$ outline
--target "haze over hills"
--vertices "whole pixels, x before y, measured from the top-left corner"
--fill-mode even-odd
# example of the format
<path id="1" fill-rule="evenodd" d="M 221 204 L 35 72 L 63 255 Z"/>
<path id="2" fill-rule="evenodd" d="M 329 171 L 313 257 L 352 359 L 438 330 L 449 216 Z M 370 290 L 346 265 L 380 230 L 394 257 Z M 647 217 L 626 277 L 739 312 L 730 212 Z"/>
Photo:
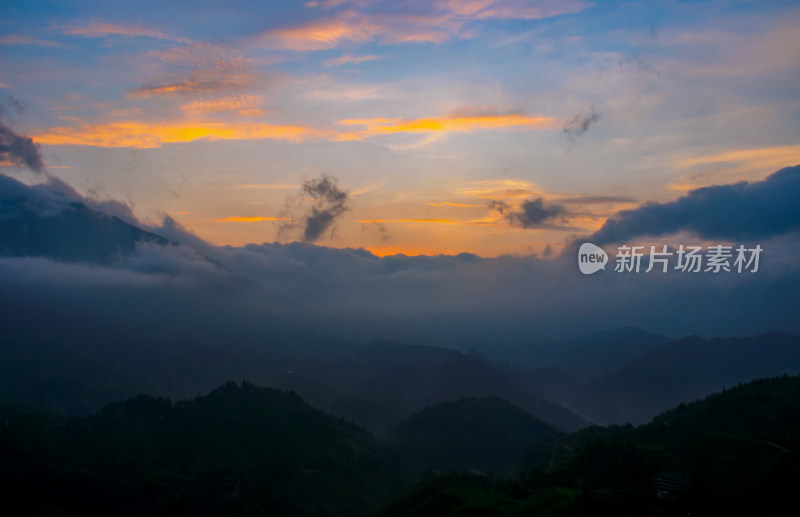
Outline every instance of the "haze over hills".
<path id="1" fill-rule="evenodd" d="M 463 473 L 443 473 L 425 480 L 406 496 L 386 507 L 379 515 L 389 517 L 435 515 L 446 516 L 469 515 L 579 515 L 732 515 L 744 513 L 769 516 L 794 515 L 800 507 L 800 499 L 794 487 L 800 473 L 800 422 L 796 409 L 800 403 L 800 376 L 755 380 L 662 413 L 651 423 L 638 427 L 594 427 L 534 444 L 526 457 L 526 473 L 514 479 L 495 479 Z"/>
<path id="2" fill-rule="evenodd" d="M 478 334 L 460 348 L 475 348 L 483 355 L 382 341 L 362 346 L 360 336 L 383 337 L 396 333 L 415 336 L 453 333 L 447 343 L 460 343 L 455 336 L 474 323 L 486 329 L 504 327 L 508 337 L 521 331 L 520 316 L 484 300 L 485 314 L 473 319 L 462 295 L 523 266 L 531 281 L 548 282 L 540 267 L 565 267 L 565 260 L 483 259 L 475 256 L 378 258 L 363 250 L 337 250 L 305 244 L 266 244 L 241 248 L 213 247 L 168 221 L 159 227 L 130 224 L 136 220 L 122 204 L 84 199 L 60 181 L 29 186 L 3 176 L 0 253 L 4 336 L 1 348 L 4 374 L 0 387 L 4 400 L 81 413 L 96 410 L 107 402 L 142 391 L 175 397 L 196 396 L 233 377 L 295 390 L 316 405 L 376 431 L 384 431 L 425 406 L 463 397 L 496 395 L 520 406 L 561 430 L 574 430 L 588 422 L 643 422 L 669 406 L 702 396 L 722 386 L 760 376 L 796 372 L 796 339 L 752 338 L 745 347 L 734 339 L 708 348 L 702 339 L 675 341 L 631 326 L 558 341 L 528 337 L 514 345 L 500 338 L 482 345 Z M 452 287 L 468 273 L 473 278 L 455 291 Z M 590 287 L 596 279 L 580 278 Z M 378 294 L 387 300 L 374 304 Z"/>
<path id="3" fill-rule="evenodd" d="M 668 343 L 639 358 L 633 360 L 614 372 L 585 384 L 571 399 L 567 396 L 562 401 L 570 400 L 567 407 L 574 407 L 599 423 L 645 423 L 659 413 L 682 402 L 695 400 L 726 387 L 758 378 L 787 374 L 795 375 L 800 373 L 800 338 L 786 333 L 770 333 L 752 337 L 705 339 L 695 336 Z"/>
<path id="4" fill-rule="evenodd" d="M 433 404 L 465 397 L 498 396 L 514 403 L 561 430 L 574 430 L 586 425 L 586 421 L 561 407 L 546 400 L 535 390 L 526 389 L 483 358 L 451 350 L 419 345 L 413 346 L 392 342 L 376 342 L 358 348 L 346 356 L 338 358 L 322 357 L 299 364 L 289 373 L 280 378 L 271 380 L 276 386 L 297 391 L 309 400 L 334 413 L 351 419 L 376 431 L 384 431 L 411 414 Z M 309 385 L 309 379 L 313 379 L 315 384 Z"/>
<path id="5" fill-rule="evenodd" d="M 542 341 L 528 339 L 503 347 L 487 347 L 481 350 L 494 358 L 518 365 L 536 369 L 548 368 L 558 370 L 575 379 L 582 381 L 592 379 L 612 372 L 633 359 L 640 357 L 670 341 L 667 337 L 646 332 L 638 327 L 629 326 L 621 328 L 596 332 L 569 339 Z"/>

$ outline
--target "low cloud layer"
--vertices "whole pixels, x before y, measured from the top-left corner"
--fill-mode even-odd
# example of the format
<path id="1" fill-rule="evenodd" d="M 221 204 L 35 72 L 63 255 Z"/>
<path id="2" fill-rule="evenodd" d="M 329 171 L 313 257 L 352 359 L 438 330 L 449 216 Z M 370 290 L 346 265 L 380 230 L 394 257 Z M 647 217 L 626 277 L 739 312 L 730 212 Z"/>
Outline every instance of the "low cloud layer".
<path id="1" fill-rule="evenodd" d="M 420 343 L 462 343 L 468 339 L 515 339 L 564 336 L 629 325 L 677 336 L 689 334 L 719 335 L 752 334 L 769 330 L 800 331 L 796 316 L 796 294 L 800 286 L 800 272 L 796 259 L 800 246 L 794 234 L 780 235 L 780 228 L 788 229 L 797 191 L 792 185 L 798 168 L 784 169 L 763 182 L 728 186 L 687 197 L 722 202 L 717 195 L 738 193 L 737 201 L 755 211 L 750 218 L 767 217 L 766 225 L 775 225 L 776 230 L 760 231 L 764 253 L 758 274 L 617 273 L 611 268 L 590 277 L 580 274 L 574 254 L 563 254 L 550 260 L 530 256 L 483 258 L 468 253 L 455 256 L 378 257 L 363 249 L 334 249 L 303 242 L 216 247 L 204 241 L 167 218 L 161 226 L 137 225 L 183 246 L 148 243 L 111 265 L 64 264 L 35 257 L 0 258 L 0 305 L 18 307 L 46 303 L 56 315 L 62 304 L 89 316 L 103 310 L 111 329 L 116 318 L 124 329 L 144 313 L 153 326 L 166 325 L 177 335 L 190 332 L 203 336 L 231 331 L 239 339 L 243 328 L 250 326 L 254 343 L 262 342 L 266 320 L 273 331 L 290 321 L 298 327 L 364 340 L 385 337 Z M 2 201 L 13 198 L 42 210 L 36 214 L 45 215 L 72 201 L 90 203 L 56 181 L 31 187 L 1 176 Z M 332 179 L 320 178 L 307 182 L 308 193 L 319 206 L 308 212 L 303 234 L 310 224 L 327 232 L 346 206 L 348 197 Z M 517 220 L 525 215 L 544 224 L 562 212 L 534 199 L 528 208 L 509 209 Z M 4 217 L 24 216 L 28 213 L 6 211 Z M 330 210 L 331 219 L 312 217 Z M 635 210 L 621 213 L 622 218 L 641 213 Z M 196 321 L 200 313 L 218 316 Z M 784 217 L 780 223 L 768 217 Z"/>
<path id="2" fill-rule="evenodd" d="M 706 239 L 746 240 L 767 238 L 800 229 L 800 165 L 779 170 L 762 181 L 740 183 L 707 187 L 692 190 L 685 196 L 669 203 L 649 203 L 635 209 L 623 211 L 607 221 L 601 229 L 587 239 L 598 244 L 618 243 L 643 236 L 658 236 L 687 231 Z"/>
<path id="3" fill-rule="evenodd" d="M 70 203 L 81 199 L 79 195 L 70 187 L 59 180 L 50 177 L 46 183 L 31 186 L 24 184 L 10 177 L 0 174 L 0 220 L 24 216 L 26 214 L 34 214 L 38 216 L 48 216 L 53 215 L 61 211 Z"/>

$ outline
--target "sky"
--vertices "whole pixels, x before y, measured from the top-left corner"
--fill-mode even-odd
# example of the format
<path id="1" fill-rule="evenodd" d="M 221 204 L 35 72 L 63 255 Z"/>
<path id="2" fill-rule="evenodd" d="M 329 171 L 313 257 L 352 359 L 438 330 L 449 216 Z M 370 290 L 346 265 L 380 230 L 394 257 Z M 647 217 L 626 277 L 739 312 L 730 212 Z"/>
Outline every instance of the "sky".
<path id="1" fill-rule="evenodd" d="M 774 171 L 800 163 L 800 4 L 777 1 L 630 2 L 446 0 L 410 1 L 321 0 L 304 2 L 3 2 L 0 11 L 0 123 L 38 146 L 43 163 L 32 165 L 7 152 L 0 171 L 31 185 L 56 177 L 90 200 L 122 200 L 139 220 L 158 225 L 166 216 L 207 242 L 218 246 L 303 241 L 338 248 L 364 248 L 378 255 L 457 254 L 554 256 L 579 236 L 597 236 L 610 243 L 649 233 L 633 230 L 638 216 L 654 235 L 692 231 L 694 240 L 769 237 L 790 229 L 744 232 L 716 231 L 669 216 L 696 206 L 730 208 L 743 180 L 764 187 L 740 191 L 754 196 L 756 208 L 769 206 L 768 194 L 782 191 Z M 647 205 L 664 207 L 648 218 Z"/>

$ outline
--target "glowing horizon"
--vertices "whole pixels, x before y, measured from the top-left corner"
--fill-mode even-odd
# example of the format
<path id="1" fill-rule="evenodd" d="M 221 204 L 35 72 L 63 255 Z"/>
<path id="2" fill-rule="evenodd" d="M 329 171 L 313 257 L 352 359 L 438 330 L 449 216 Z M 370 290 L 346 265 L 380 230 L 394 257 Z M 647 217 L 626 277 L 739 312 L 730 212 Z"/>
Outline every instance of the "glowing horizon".
<path id="1" fill-rule="evenodd" d="M 345 2 L 276 2 L 263 6 L 166 6 L 144 2 L 122 10 L 103 3 L 67 3 L 57 7 L 15 6 L 0 23 L 2 123 L 40 145 L 47 172 L 93 198 L 122 200 L 142 221 L 154 221 L 166 214 L 207 241 L 218 245 L 303 240 L 338 248 L 363 248 L 381 255 L 399 253 L 542 254 L 601 227 L 610 216 L 650 201 L 669 202 L 698 187 L 761 180 L 779 168 L 800 163 L 800 107 L 794 87 L 800 79 L 800 58 L 788 49 L 800 47 L 800 7 L 791 2 L 743 3 L 649 3 L 635 6 L 618 2 L 484 0 L 480 2 Z M 302 187 L 330 176 L 344 197 L 327 200 Z M 303 234 L 302 217 L 315 207 L 331 217 L 313 232 Z M 0 172 L 31 182 L 39 181 L 19 164 L 4 161 Z"/>

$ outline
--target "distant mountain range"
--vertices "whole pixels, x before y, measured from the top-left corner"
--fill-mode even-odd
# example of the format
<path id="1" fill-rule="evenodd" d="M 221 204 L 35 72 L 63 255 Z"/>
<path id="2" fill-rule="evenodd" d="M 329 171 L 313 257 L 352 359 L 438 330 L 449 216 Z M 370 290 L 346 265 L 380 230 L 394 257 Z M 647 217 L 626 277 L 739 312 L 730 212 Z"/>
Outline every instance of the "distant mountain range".
<path id="1" fill-rule="evenodd" d="M 309 400 L 332 412 L 343 416 L 377 431 L 385 430 L 416 411 L 430 405 L 463 397 L 482 397 L 493 395 L 504 398 L 521 407 L 561 430 L 574 430 L 586 425 L 585 421 L 561 407 L 546 400 L 534 390 L 526 389 L 483 357 L 429 346 L 411 346 L 389 341 L 382 341 L 359 347 L 348 354 L 334 358 L 329 356 L 309 359 L 295 366 L 290 373 L 271 379 L 271 384 L 300 393 Z"/>
<path id="2" fill-rule="evenodd" d="M 785 333 L 773 332 L 756 336 L 707 339 L 695 336 L 675 340 L 630 327 L 553 342 L 524 341 L 514 346 L 482 349 L 500 369 L 522 386 L 566 407 L 590 421 L 601 424 L 645 423 L 661 412 L 680 403 L 696 400 L 725 387 L 757 378 L 787 374 L 792 375 L 800 373 L 800 337 Z"/>
<path id="3" fill-rule="evenodd" d="M 666 337 L 646 332 L 636 327 L 625 327 L 617 329 L 592 333 L 569 339 L 542 341 L 527 339 L 511 345 L 494 344 L 477 349 L 489 356 L 502 361 L 531 369 L 560 371 L 564 375 L 577 381 L 584 381 L 597 378 L 611 373 L 632 360 L 642 356 L 671 341 Z"/>

